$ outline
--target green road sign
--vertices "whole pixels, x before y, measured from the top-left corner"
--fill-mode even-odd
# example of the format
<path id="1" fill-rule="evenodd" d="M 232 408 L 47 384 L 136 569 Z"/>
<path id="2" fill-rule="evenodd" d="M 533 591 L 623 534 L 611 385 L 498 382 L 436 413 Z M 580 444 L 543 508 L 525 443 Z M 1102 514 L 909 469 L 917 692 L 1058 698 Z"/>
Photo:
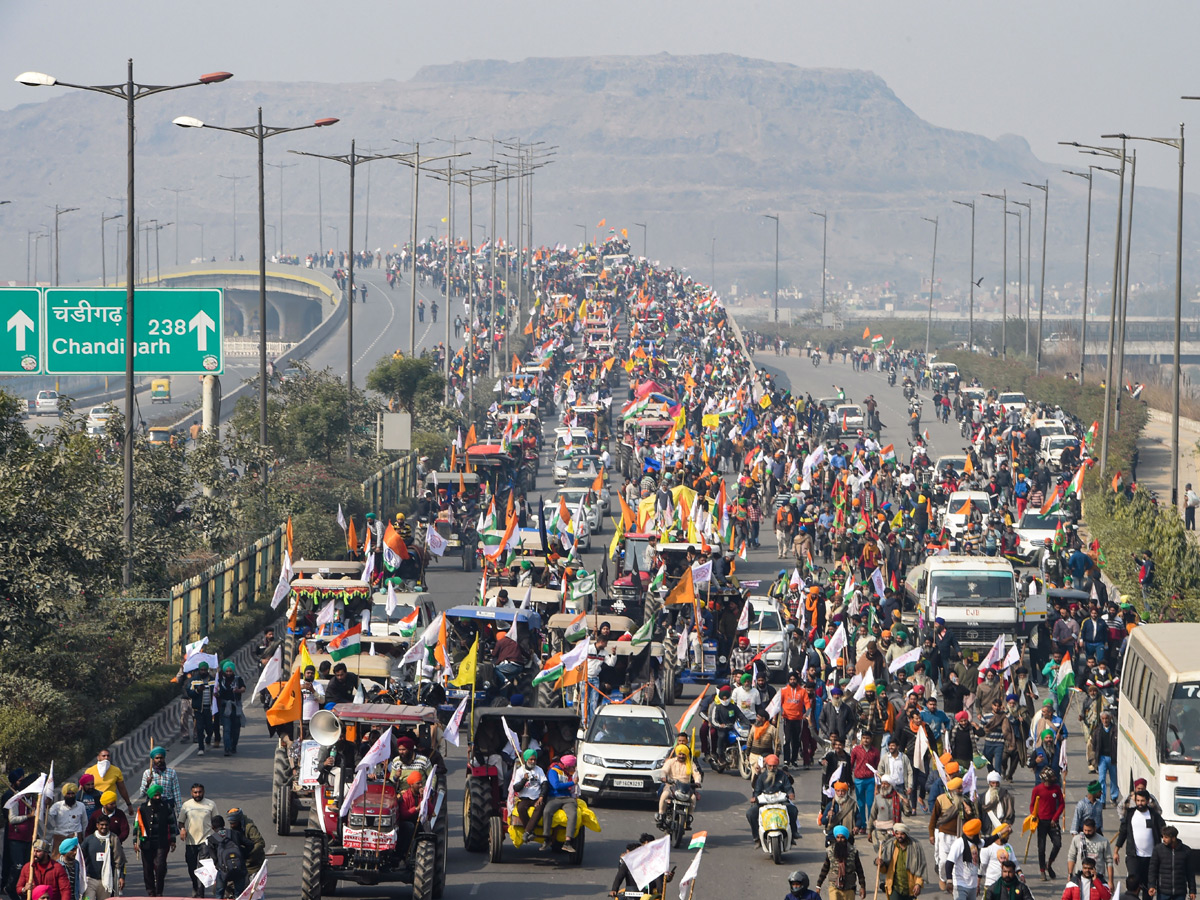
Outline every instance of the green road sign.
<path id="1" fill-rule="evenodd" d="M 142 374 L 221 374 L 223 370 L 223 291 L 219 289 L 137 289 L 135 296 L 135 372 Z M 46 373 L 51 374 L 121 374 L 125 373 L 126 291 L 122 288 L 46 288 L 43 319 Z"/>
<path id="2" fill-rule="evenodd" d="M 0 288 L 0 374 L 36 374 L 42 372 L 40 298 L 41 292 L 38 288 Z"/>

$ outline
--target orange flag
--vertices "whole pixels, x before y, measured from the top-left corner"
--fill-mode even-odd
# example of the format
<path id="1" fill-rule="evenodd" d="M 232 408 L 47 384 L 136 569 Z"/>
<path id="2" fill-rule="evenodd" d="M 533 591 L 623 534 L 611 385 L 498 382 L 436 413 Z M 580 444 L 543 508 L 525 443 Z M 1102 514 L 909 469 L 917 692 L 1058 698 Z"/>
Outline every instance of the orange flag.
<path id="1" fill-rule="evenodd" d="M 514 532 L 516 525 L 516 521 L 515 517 L 509 517 L 507 521 L 506 529 L 498 546 L 494 554 L 488 554 L 486 558 L 494 562 L 502 560 L 504 552 Z"/>
<path id="2" fill-rule="evenodd" d="M 291 516 L 289 515 L 286 525 L 285 533 L 287 548 L 289 559 L 294 559 L 293 544 L 293 530 Z"/>
<path id="3" fill-rule="evenodd" d="M 599 473 L 593 482 L 592 489 L 594 492 L 598 493 L 603 489 L 604 483 L 604 473 Z"/>
<path id="4" fill-rule="evenodd" d="M 456 446 L 452 444 L 451 448 L 450 467 L 450 471 L 453 472 L 457 467 Z"/>
<path id="5" fill-rule="evenodd" d="M 476 435 L 475 425 L 473 423 L 469 428 L 468 432 L 466 436 L 464 446 L 468 448 L 478 443 Z"/>
<path id="6" fill-rule="evenodd" d="M 389 521 L 385 530 L 383 537 L 383 544 L 390 549 L 403 560 L 409 559 L 409 552 L 407 548 L 406 543 Z"/>
<path id="7" fill-rule="evenodd" d="M 563 526 L 569 525 L 572 519 L 571 515 L 566 505 L 564 496 L 560 495 L 559 500 L 559 516 Z"/>
<path id="8" fill-rule="evenodd" d="M 599 222 L 597 226 L 598 228 L 602 228 L 605 227 L 606 223 L 606 218 L 602 218 Z"/>
<path id="9" fill-rule="evenodd" d="M 1121 483 L 1121 473 L 1119 470 L 1115 475 L 1112 481 L 1112 488 L 1114 493 L 1118 493 L 1120 491 Z"/>
<path id="10" fill-rule="evenodd" d="M 507 499 L 506 510 L 506 520 L 513 516 L 514 508 L 513 492 L 509 491 Z"/>
<path id="11" fill-rule="evenodd" d="M 522 332 L 526 335 L 532 335 L 534 331 L 533 320 L 532 317 L 525 327 L 524 332 Z"/>
<path id="12" fill-rule="evenodd" d="M 621 231 L 622 237 L 627 239 L 628 237 L 628 233 L 627 228 L 622 228 Z"/>
<path id="13" fill-rule="evenodd" d="M 627 532 L 635 527 L 636 519 L 635 515 L 628 505 L 623 496 L 619 494 L 618 497 L 620 502 L 622 514 L 622 519 L 624 528 Z"/>
<path id="14" fill-rule="evenodd" d="M 863 338 L 865 340 L 869 340 L 871 335 L 869 327 L 864 329 Z"/>
<path id="15" fill-rule="evenodd" d="M 667 595 L 664 601 L 664 605 L 683 604 L 695 605 L 696 599 L 692 570 L 689 566 L 676 584 Z"/>
<path id="16" fill-rule="evenodd" d="M 355 521 L 352 515 L 348 522 L 347 535 L 347 540 L 348 548 L 353 552 L 357 550 L 358 544 Z"/>
<path id="17" fill-rule="evenodd" d="M 973 463 L 969 454 L 968 454 L 965 461 L 963 469 L 964 474 L 969 475 L 974 472 L 974 468 Z"/>
<path id="18" fill-rule="evenodd" d="M 957 512 L 961 515 L 969 517 L 971 513 L 971 499 L 968 497 L 962 507 Z"/>
<path id="19" fill-rule="evenodd" d="M 300 686 L 301 667 L 293 665 L 290 677 L 272 705 L 266 712 L 266 719 L 273 727 L 300 720 L 302 709 L 302 700 Z"/>

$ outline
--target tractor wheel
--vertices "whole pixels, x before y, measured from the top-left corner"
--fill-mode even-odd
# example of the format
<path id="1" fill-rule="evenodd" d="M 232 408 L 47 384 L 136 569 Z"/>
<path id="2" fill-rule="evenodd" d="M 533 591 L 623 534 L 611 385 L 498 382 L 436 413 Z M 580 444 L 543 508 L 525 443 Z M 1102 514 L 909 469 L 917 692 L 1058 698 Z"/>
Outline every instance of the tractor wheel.
<path id="1" fill-rule="evenodd" d="M 491 798 L 490 785 L 483 779 L 479 779 L 468 776 L 464 792 L 463 811 L 463 838 L 464 848 L 470 852 L 482 852 L 487 848 L 488 832 L 488 820 L 491 815 Z"/>
<path id="2" fill-rule="evenodd" d="M 418 841 L 415 853 L 412 900 L 432 900 L 434 884 L 436 877 L 436 853 L 433 841 L 427 840 Z"/>
<path id="3" fill-rule="evenodd" d="M 676 687 L 676 667 L 672 665 L 664 666 L 662 674 L 662 683 L 663 687 L 662 692 L 664 705 L 668 706 L 673 705 L 677 698 Z"/>
<path id="4" fill-rule="evenodd" d="M 560 705 L 556 700 L 553 682 L 547 681 L 536 686 L 534 697 L 534 701 L 532 705 L 539 708 L 556 708 Z"/>
<path id="5" fill-rule="evenodd" d="M 281 662 L 281 672 L 290 672 L 297 651 L 298 639 L 297 635 L 287 635 L 284 640 L 282 647 Z"/>
<path id="6" fill-rule="evenodd" d="M 467 572 L 471 571 L 471 555 L 464 547 L 461 559 L 461 567 L 462 571 Z"/>
<path id="7" fill-rule="evenodd" d="M 274 759 L 273 782 L 273 803 L 272 816 L 276 826 L 277 834 L 285 837 L 290 835 L 293 816 L 291 765 L 286 748 L 281 745 L 276 748 Z"/>
<path id="8" fill-rule="evenodd" d="M 499 815 L 495 815 L 490 818 L 488 837 L 488 842 L 489 862 L 498 863 L 501 861 L 504 836 L 504 827 L 502 819 Z"/>
<path id="9" fill-rule="evenodd" d="M 448 818 L 444 805 L 435 828 L 435 873 L 433 889 L 433 900 L 440 900 L 444 894 L 446 883 L 449 830 Z"/>
<path id="10" fill-rule="evenodd" d="M 574 852 L 568 856 L 568 863 L 573 866 L 582 866 L 585 847 L 585 841 L 586 829 L 579 825 L 578 832 L 573 840 L 574 848 Z"/>
<path id="11" fill-rule="evenodd" d="M 326 879 L 324 870 L 325 864 L 324 839 L 319 835 L 310 835 L 306 840 L 303 854 L 301 878 L 301 900 L 321 900 Z"/>

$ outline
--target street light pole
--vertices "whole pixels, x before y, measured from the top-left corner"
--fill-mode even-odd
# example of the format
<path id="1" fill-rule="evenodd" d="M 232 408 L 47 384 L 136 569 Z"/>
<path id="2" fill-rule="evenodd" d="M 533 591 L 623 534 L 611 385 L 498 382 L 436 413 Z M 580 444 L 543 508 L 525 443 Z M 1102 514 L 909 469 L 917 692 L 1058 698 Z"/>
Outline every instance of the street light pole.
<path id="1" fill-rule="evenodd" d="M 1045 274 L 1048 212 L 1048 178 L 1044 184 L 1022 182 L 1023 185 L 1042 191 L 1044 196 L 1043 225 L 1043 237 L 1040 266 L 1039 301 L 1039 313 L 1035 362 L 1035 375 L 1040 373 L 1043 331 Z M 1090 202 L 1090 180 L 1089 182 L 1089 204 Z"/>
<path id="2" fill-rule="evenodd" d="M 102 267 L 102 287 L 107 287 L 106 267 L 105 232 L 105 226 L 108 221 L 124 217 L 119 213 L 112 216 L 105 216 L 102 212 L 101 229 L 101 245 Z"/>
<path id="3" fill-rule="evenodd" d="M 266 163 L 266 165 L 275 168 L 279 169 L 279 221 L 277 234 L 279 247 L 279 255 L 281 256 L 285 253 L 284 244 L 284 230 L 283 226 L 284 218 L 284 194 L 283 190 L 284 184 L 283 175 L 284 169 L 297 166 L 299 164 L 273 163 Z"/>
<path id="4" fill-rule="evenodd" d="M 1178 472 L 1181 378 L 1180 345 L 1182 297 L 1182 247 L 1185 145 L 1184 124 L 1180 123 L 1179 138 L 1149 138 L 1120 135 L 1122 140 L 1141 140 L 1167 145 L 1178 150 L 1178 180 L 1177 213 L 1175 310 L 1172 424 L 1172 459 L 1171 482 L 1173 507 L 1178 507 Z M 1185 96 L 1180 99 L 1196 100 L 1200 97 Z M 1132 190 L 1131 186 L 1131 214 L 1132 210 Z"/>
<path id="5" fill-rule="evenodd" d="M 960 201 L 954 200 L 954 204 L 966 207 L 971 210 L 971 242 L 969 288 L 969 325 L 967 351 L 973 353 L 973 330 L 974 296 L 975 281 L 974 276 L 975 248 L 975 201 Z"/>
<path id="6" fill-rule="evenodd" d="M 60 267 L 59 264 L 60 247 L 59 238 L 59 217 L 64 214 L 74 211 L 78 211 L 79 208 L 61 208 L 56 204 L 54 208 L 55 212 L 54 237 L 54 253 L 55 257 L 54 276 L 54 285 L 58 287 L 60 283 L 59 274 Z"/>
<path id="7" fill-rule="evenodd" d="M 763 214 L 763 217 L 774 220 L 776 237 L 775 242 L 775 278 L 773 308 L 773 321 L 777 326 L 779 321 L 778 314 L 779 272 L 779 215 Z"/>
<path id="8" fill-rule="evenodd" d="M 822 268 L 821 277 L 821 327 L 824 327 L 824 320 L 826 309 L 826 284 L 827 262 L 827 211 L 818 212 L 810 211 L 812 215 L 822 218 L 823 222 Z"/>
<path id="9" fill-rule="evenodd" d="M 643 231 L 643 258 L 647 258 L 647 225 L 644 223 L 634 223 L 636 227 L 640 227 Z"/>
<path id="10" fill-rule="evenodd" d="M 939 223 L 939 217 L 935 216 L 934 218 L 920 217 L 925 221 L 935 225 L 934 231 L 929 300 L 927 320 L 927 332 L 925 350 L 925 356 L 927 361 L 930 353 L 932 311 L 936 266 L 936 254 Z"/>
<path id="11" fill-rule="evenodd" d="M 1025 349 L 1024 354 L 1028 359 L 1029 353 L 1029 313 L 1028 290 L 1028 280 L 1022 281 L 1022 264 L 1028 260 L 1023 258 L 1022 249 L 1023 230 L 1021 214 L 1019 210 L 1015 213 L 1009 213 L 1016 215 L 1018 219 L 1018 311 L 1020 315 L 1022 300 L 1022 288 L 1025 287 L 1025 311 L 1023 317 L 1025 337 Z M 1012 201 L 1012 205 L 1025 208 L 1031 219 L 1031 201 Z"/>
<path id="12" fill-rule="evenodd" d="M 1094 170 L 1099 169 L 1103 171 L 1115 172 L 1115 170 L 1093 165 L 1084 173 L 1067 170 L 1062 170 L 1067 174 L 1085 179 L 1088 185 L 1087 206 L 1085 234 L 1085 262 L 1081 324 L 1079 380 L 1080 385 L 1084 385 L 1086 359 L 1087 323 L 1090 259 L 1090 233 Z"/>
<path id="13" fill-rule="evenodd" d="M 1002 300 L 1001 357 L 1007 360 L 1007 227 L 1007 220 L 1008 210 L 1007 191 L 1005 188 L 1000 195 L 985 193 L 982 196 L 1003 201 L 1004 215 L 1002 216 L 1003 234 L 1002 242 L 1003 246 L 1003 255 Z"/>
<path id="14" fill-rule="evenodd" d="M 356 153 L 356 142 L 352 139 L 350 153 L 342 155 L 329 155 L 289 149 L 288 153 L 333 161 L 347 166 L 349 170 L 349 188 L 350 194 L 349 205 L 348 260 L 347 288 L 345 292 L 347 305 L 347 379 L 348 403 L 352 402 L 353 386 L 353 324 L 354 256 L 353 252 L 354 224 L 355 175 L 358 165 L 384 159 L 395 159 L 402 158 L 404 154 L 389 154 L 365 155 Z M 351 427 L 347 439 L 347 458 L 353 458 L 353 430 Z"/>
<path id="15" fill-rule="evenodd" d="M 1113 375 L 1113 362 L 1117 337 L 1116 333 L 1121 255 L 1121 241 L 1124 201 L 1125 172 L 1127 159 L 1125 140 L 1120 149 L 1099 146 L 1085 145 L 1075 142 L 1058 142 L 1062 145 L 1072 146 L 1090 155 L 1100 155 L 1118 159 L 1120 163 L 1117 219 L 1116 224 L 1112 284 L 1112 296 L 1110 312 L 1108 352 L 1106 364 L 1105 393 L 1101 438 L 1100 474 L 1104 475 L 1107 470 L 1108 443 Z"/>
<path id="16" fill-rule="evenodd" d="M 163 188 L 163 190 L 174 193 L 176 202 L 176 222 L 181 223 L 179 195 L 184 192 L 190 192 L 193 188 L 182 189 L 176 188 Z M 175 235 L 175 266 L 179 267 L 179 228 L 177 227 Z"/>
<path id="17" fill-rule="evenodd" d="M 264 143 L 267 138 L 308 129 L 324 127 L 337 123 L 338 118 L 321 118 L 310 124 L 292 127 L 265 126 L 262 119 L 262 107 L 257 108 L 257 123 L 249 126 L 229 127 L 212 125 L 190 116 L 179 116 L 172 123 L 185 128 L 206 128 L 245 136 L 255 139 L 257 147 L 257 181 L 259 257 L 259 439 L 262 446 L 268 446 L 267 421 L 267 334 L 265 206 Z M 234 256 L 236 260 L 236 180 L 247 176 L 224 176 L 219 177 L 232 179 L 234 184 Z M 265 470 L 261 473 L 264 493 L 267 485 L 267 474 Z M 282 192 L 281 188 L 281 213 L 282 217 Z M 280 173 L 282 185 L 282 167 Z"/>
<path id="18" fill-rule="evenodd" d="M 35 72 L 22 73 L 15 80 L 29 86 L 61 86 L 101 93 L 124 100 L 126 105 L 127 139 L 127 207 L 125 211 L 127 226 L 132 226 L 135 220 L 135 101 L 157 93 L 203 84 L 219 83 L 233 77 L 229 72 L 217 72 L 204 75 L 192 82 L 170 86 L 136 84 L 133 79 L 133 60 L 127 60 L 127 80 L 121 84 L 89 86 L 62 82 L 51 76 Z M 124 414 L 125 420 L 124 448 L 123 529 L 126 555 L 123 570 L 123 585 L 127 590 L 132 584 L 133 524 L 133 488 L 134 389 L 135 371 L 133 348 L 135 344 L 134 314 L 135 306 L 134 274 L 136 233 L 131 232 L 127 250 L 126 267 L 126 384 Z"/>

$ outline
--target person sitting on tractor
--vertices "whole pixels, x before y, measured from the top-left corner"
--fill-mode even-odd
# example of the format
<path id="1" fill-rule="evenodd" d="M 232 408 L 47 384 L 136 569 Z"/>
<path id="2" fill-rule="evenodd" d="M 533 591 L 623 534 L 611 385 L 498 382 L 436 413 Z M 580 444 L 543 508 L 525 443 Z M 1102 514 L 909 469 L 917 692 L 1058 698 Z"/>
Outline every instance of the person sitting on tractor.
<path id="1" fill-rule="evenodd" d="M 405 773 L 415 771 L 420 773 L 422 777 L 431 772 L 432 764 L 429 758 L 416 752 L 416 739 L 408 734 L 402 734 L 395 739 L 397 754 L 390 764 L 390 775 L 399 785 L 405 778 Z"/>
<path id="2" fill-rule="evenodd" d="M 551 848 L 553 841 L 553 830 L 552 825 L 554 813 L 561 809 L 566 813 L 566 839 L 562 846 L 563 852 L 575 853 L 572 841 L 576 831 L 578 818 L 577 801 L 578 786 L 574 779 L 577 759 L 573 754 L 566 754 L 552 765 L 548 774 L 548 797 L 543 807 L 542 818 L 543 844 L 539 851 L 546 852 Z"/>
<path id="3" fill-rule="evenodd" d="M 397 849 L 403 848 L 406 852 L 416 832 L 420 809 L 422 777 L 421 772 L 411 771 L 405 779 L 405 788 L 398 795 L 397 815 L 398 829 Z"/>
<path id="4" fill-rule="evenodd" d="M 546 772 L 537 764 L 537 750 L 528 748 L 522 755 L 522 766 L 514 771 L 510 791 L 514 796 L 514 803 L 511 812 L 523 832 L 523 840 L 528 843 L 534 839 L 533 830 L 543 811 L 549 789 Z"/>

